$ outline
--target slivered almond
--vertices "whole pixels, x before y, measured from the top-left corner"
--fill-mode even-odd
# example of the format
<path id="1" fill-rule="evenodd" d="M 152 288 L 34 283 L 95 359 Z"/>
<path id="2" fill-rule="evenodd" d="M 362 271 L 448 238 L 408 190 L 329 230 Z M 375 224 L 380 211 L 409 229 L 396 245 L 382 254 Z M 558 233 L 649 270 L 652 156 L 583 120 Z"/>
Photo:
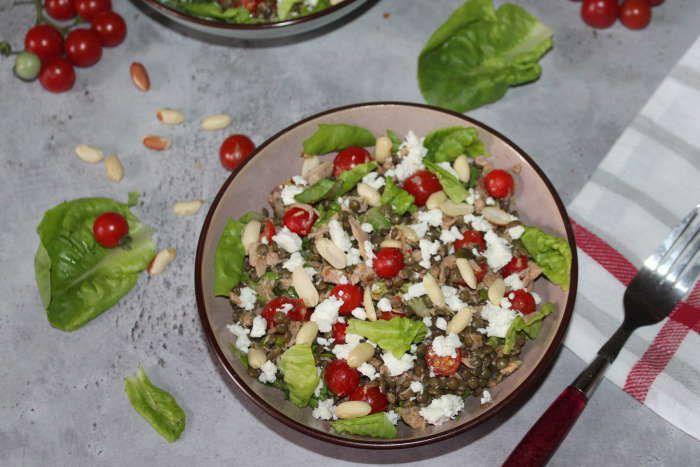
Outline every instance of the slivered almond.
<path id="1" fill-rule="evenodd" d="M 241 242 L 247 255 L 250 254 L 251 247 L 257 243 L 260 237 L 261 223 L 256 220 L 250 220 L 246 225 L 241 236 Z"/>
<path id="2" fill-rule="evenodd" d="M 473 312 L 471 308 L 467 307 L 460 309 L 449 322 L 446 329 L 447 333 L 452 333 L 457 334 L 464 330 L 471 322 Z"/>
<path id="3" fill-rule="evenodd" d="M 500 306 L 501 299 L 505 296 L 505 284 L 503 278 L 497 277 L 494 281 L 490 287 L 489 287 L 487 295 L 490 302 L 494 305 Z"/>
<path id="4" fill-rule="evenodd" d="M 475 274 L 468 260 L 464 258 L 457 258 L 456 263 L 459 272 L 462 278 L 470 289 L 476 289 L 477 283 Z"/>
<path id="5" fill-rule="evenodd" d="M 487 206 L 481 210 L 482 216 L 488 221 L 496 225 L 502 226 L 506 225 L 515 220 L 517 220 L 517 218 L 499 208 L 491 206 Z"/>
<path id="6" fill-rule="evenodd" d="M 436 279 L 432 275 L 431 273 L 426 273 L 422 280 L 426 293 L 435 307 L 444 307 L 446 304 L 445 300 L 444 295 Z"/>
<path id="7" fill-rule="evenodd" d="M 380 205 L 381 196 L 377 190 L 367 184 L 361 182 L 357 185 L 357 189 L 358 195 L 364 199 L 369 205 L 374 207 Z"/>
<path id="8" fill-rule="evenodd" d="M 365 287 L 363 294 L 363 304 L 366 314 L 367 319 L 370 321 L 376 321 L 377 317 L 375 307 L 374 305 L 371 291 L 371 287 Z"/>
<path id="9" fill-rule="evenodd" d="M 123 165 L 117 155 L 110 155 L 104 160 L 107 180 L 108 179 L 115 182 L 119 182 L 123 179 L 124 173 Z"/>
<path id="10" fill-rule="evenodd" d="M 465 183 L 469 181 L 471 172 L 469 162 L 467 157 L 462 154 L 456 158 L 453 164 L 453 168 L 457 173 L 459 180 Z"/>
<path id="11" fill-rule="evenodd" d="M 400 241 L 395 240 L 391 239 L 388 239 L 381 242 L 380 245 L 381 248 L 396 248 L 401 249 L 402 245 Z"/>
<path id="12" fill-rule="evenodd" d="M 307 272 L 302 266 L 293 271 L 292 276 L 292 284 L 297 294 L 304 302 L 307 307 L 315 307 L 319 302 L 319 294 Z"/>
<path id="13" fill-rule="evenodd" d="M 180 124 L 184 121 L 185 117 L 183 113 L 177 110 L 169 108 L 162 108 L 156 112 L 157 119 L 163 123 L 169 125 L 176 125 Z"/>
<path id="14" fill-rule="evenodd" d="M 343 269 L 347 266 L 347 261 L 345 253 L 330 240 L 325 238 L 318 238 L 315 243 L 315 246 L 319 254 L 335 269 Z"/>
<path id="15" fill-rule="evenodd" d="M 200 200 L 193 200 L 191 201 L 181 201 L 176 203 L 173 207 L 173 212 L 178 216 L 190 216 L 196 214 L 201 208 L 204 203 Z"/>
<path id="16" fill-rule="evenodd" d="M 102 161 L 104 157 L 102 150 L 98 148 L 83 144 L 79 144 L 75 149 L 75 153 L 79 158 L 85 162 L 96 164 Z"/>
<path id="17" fill-rule="evenodd" d="M 441 190 L 431 194 L 427 200 L 425 205 L 427 209 L 438 209 L 443 203 L 447 201 L 447 195 Z"/>
<path id="18" fill-rule="evenodd" d="M 336 406 L 335 410 L 335 414 L 338 418 L 343 419 L 348 419 L 361 417 L 367 415 L 371 412 L 371 408 L 370 404 L 364 401 L 347 401 L 341 403 Z"/>
<path id="19" fill-rule="evenodd" d="M 474 211 L 474 206 L 464 203 L 456 203 L 448 199 L 438 207 L 446 215 L 454 217 L 459 216 L 470 214 Z"/>
<path id="20" fill-rule="evenodd" d="M 201 123 L 201 128 L 205 130 L 211 131 L 220 130 L 228 127 L 232 122 L 232 118 L 230 115 L 221 113 L 209 116 L 204 118 Z"/>
<path id="21" fill-rule="evenodd" d="M 250 348 L 250 349 L 247 355 L 248 363 L 250 367 L 254 369 L 258 369 L 262 367 L 267 359 L 265 354 L 262 350 L 255 348 Z"/>
<path id="22" fill-rule="evenodd" d="M 137 88 L 141 91 L 146 92 L 149 90 L 151 85 L 149 75 L 144 65 L 138 62 L 133 62 L 130 67 L 130 74 L 132 81 Z"/>
<path id="23" fill-rule="evenodd" d="M 302 326 L 297 333 L 295 343 L 298 344 L 312 344 L 315 340 L 318 333 L 318 323 L 311 321 L 306 321 Z"/>
<path id="24" fill-rule="evenodd" d="M 175 259 L 176 255 L 176 249 L 174 248 L 162 249 L 164 250 L 159 251 L 149 264 L 147 271 L 151 276 L 161 274 L 169 264 Z"/>
<path id="25" fill-rule="evenodd" d="M 166 150 L 171 147 L 171 142 L 169 139 L 165 138 L 155 135 L 147 135 L 143 140 L 143 145 L 147 148 L 152 150 L 161 151 Z"/>
<path id="26" fill-rule="evenodd" d="M 374 158 L 377 162 L 382 163 L 391 156 L 392 142 L 390 138 L 386 136 L 382 136 L 376 139 L 374 154 Z"/>

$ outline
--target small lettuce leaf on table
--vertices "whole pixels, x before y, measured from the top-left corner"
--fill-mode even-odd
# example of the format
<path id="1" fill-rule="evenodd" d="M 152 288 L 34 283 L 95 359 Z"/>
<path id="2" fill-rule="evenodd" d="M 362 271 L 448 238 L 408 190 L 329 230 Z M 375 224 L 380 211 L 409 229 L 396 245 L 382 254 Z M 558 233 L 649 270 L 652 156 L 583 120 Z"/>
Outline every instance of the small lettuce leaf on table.
<path id="1" fill-rule="evenodd" d="M 307 406 L 320 379 L 319 378 L 313 353 L 310 344 L 296 344 L 284 352 L 280 358 L 280 363 L 279 367 L 283 374 L 283 377 L 289 391 L 290 401 L 299 407 L 303 407 Z"/>
<path id="2" fill-rule="evenodd" d="M 542 269 L 544 274 L 549 280 L 558 285 L 564 290 L 568 290 L 570 279 L 570 273 L 572 262 L 572 254 L 569 243 L 563 238 L 547 234 L 540 229 L 536 227 L 527 226 L 520 239 L 527 252 Z"/>
<path id="3" fill-rule="evenodd" d="M 356 418 L 332 421 L 331 425 L 336 432 L 356 435 L 390 439 L 397 437 L 397 432 L 396 428 L 384 412 L 373 414 Z"/>
<path id="4" fill-rule="evenodd" d="M 495 11 L 492 0 L 468 0 L 451 15 L 430 37 L 418 59 L 418 79 L 421 92 L 428 103 L 460 112 L 464 112 L 498 100 L 504 96 L 510 86 L 523 84 L 538 79 L 542 71 L 538 61 L 552 46 L 552 31 L 521 7 L 513 4 L 504 4 Z"/>
<path id="5" fill-rule="evenodd" d="M 250 212 L 243 215 L 239 220 L 230 219 L 224 229 L 218 242 L 215 254 L 215 277 L 214 292 L 216 296 L 228 296 L 232 288 L 236 287 L 243 279 L 244 268 L 245 264 L 245 250 L 243 246 L 241 237 L 246 224 L 252 220 L 259 220 L 263 218 L 258 212 Z"/>
<path id="6" fill-rule="evenodd" d="M 304 153 L 311 155 L 320 155 L 342 150 L 352 146 L 366 147 L 375 145 L 376 140 L 373 134 L 368 130 L 364 128 L 347 124 L 319 124 L 317 131 L 303 142 Z"/>
<path id="7" fill-rule="evenodd" d="M 424 159 L 423 162 L 426 168 L 435 175 L 436 175 L 446 195 L 455 203 L 460 203 L 464 201 L 468 195 L 468 190 L 460 180 L 450 172 L 431 160 Z"/>
<path id="8" fill-rule="evenodd" d="M 170 443 L 178 440 L 186 425 L 186 415 L 173 396 L 166 391 L 153 385 L 144 370 L 140 368 L 134 378 L 126 377 L 124 381 L 124 388 L 130 403 L 139 414 L 150 423 L 152 427 Z"/>
<path id="9" fill-rule="evenodd" d="M 430 133 L 425 137 L 423 145 L 428 151 L 426 157 L 431 160 L 437 162 L 454 162 L 457 157 L 461 155 L 465 155 L 472 158 L 487 154 L 483 142 L 481 141 L 475 128 L 457 126 L 439 129 Z"/>
<path id="10" fill-rule="evenodd" d="M 386 179 L 385 186 L 380 199 L 380 205 L 390 205 L 393 213 L 400 215 L 402 215 L 409 211 L 415 203 L 415 198 L 406 191 L 397 185 L 392 177 L 387 177 Z"/>
<path id="11" fill-rule="evenodd" d="M 130 203 L 126 204 L 107 198 L 85 198 L 64 202 L 47 211 L 37 228 L 40 241 L 34 260 L 36 281 L 49 321 L 54 327 L 66 331 L 76 330 L 114 305 L 134 287 L 141 271 L 145 270 L 156 253 L 152 237 L 153 230 L 144 224 L 130 211 L 129 207 L 137 202 L 137 198 L 130 194 Z M 129 226 L 129 238 L 124 245 L 113 248 L 104 248 L 96 242 L 92 229 L 95 218 L 106 212 L 117 212 L 126 219 Z"/>
<path id="12" fill-rule="evenodd" d="M 353 319 L 349 320 L 348 333 L 356 334 L 366 338 L 377 344 L 385 351 L 390 352 L 397 358 L 401 358 L 410 348 L 411 344 L 421 342 L 425 337 L 427 333 L 427 328 L 422 321 L 415 321 L 408 318 L 400 317 L 396 317 L 390 320 L 364 321 Z"/>
<path id="13" fill-rule="evenodd" d="M 518 315 L 513 321 L 506 334 L 503 349 L 503 354 L 510 354 L 517 338 L 517 333 L 523 331 L 530 339 L 534 339 L 538 336 L 543 319 L 554 312 L 555 308 L 552 303 L 544 303 L 537 312 L 530 314 L 525 317 Z"/>

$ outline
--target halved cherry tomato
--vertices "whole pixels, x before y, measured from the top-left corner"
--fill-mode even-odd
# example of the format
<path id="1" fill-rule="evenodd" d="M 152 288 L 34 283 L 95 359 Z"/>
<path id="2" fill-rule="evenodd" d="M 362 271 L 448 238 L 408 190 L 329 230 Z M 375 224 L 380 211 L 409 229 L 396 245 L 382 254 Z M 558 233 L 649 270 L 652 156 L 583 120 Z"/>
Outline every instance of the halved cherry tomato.
<path id="1" fill-rule="evenodd" d="M 334 340 L 336 344 L 344 344 L 346 336 L 348 324 L 339 322 L 337 322 L 332 325 L 332 335 Z"/>
<path id="2" fill-rule="evenodd" d="M 354 401 L 364 401 L 370 404 L 371 408 L 370 414 L 374 413 L 383 412 L 385 411 L 388 405 L 387 397 L 383 394 L 379 388 L 375 386 L 367 387 L 369 386 L 360 386 L 353 391 L 350 395 L 349 400 Z"/>
<path id="3" fill-rule="evenodd" d="M 266 304 L 261 314 L 266 320 L 269 328 L 270 327 L 276 324 L 274 317 L 275 313 L 281 312 L 286 314 L 287 318 L 293 321 L 303 321 L 306 319 L 307 311 L 303 301 L 304 300 L 287 297 L 276 297 Z"/>
<path id="4" fill-rule="evenodd" d="M 512 176 L 507 171 L 499 169 L 494 169 L 486 174 L 483 180 L 484 186 L 489 195 L 495 198 L 501 199 L 506 198 L 513 193 L 514 185 L 514 181 Z"/>
<path id="5" fill-rule="evenodd" d="M 483 237 L 483 233 L 479 231 L 473 230 L 467 230 L 462 233 L 463 237 L 462 239 L 459 239 L 454 242 L 454 246 L 455 250 L 459 250 L 461 248 L 466 248 L 470 251 L 474 248 L 481 252 L 485 250 L 486 244 Z"/>
<path id="6" fill-rule="evenodd" d="M 524 270 L 528 267 L 528 261 L 526 256 L 515 256 L 501 269 L 500 273 L 504 278 L 509 276 L 512 274 L 517 273 Z"/>
<path id="7" fill-rule="evenodd" d="M 222 144 L 219 152 L 221 164 L 228 170 L 234 170 L 243 162 L 251 156 L 255 149 L 255 145 L 251 139 L 248 136 L 240 134 L 235 134 L 226 138 Z"/>
<path id="8" fill-rule="evenodd" d="M 584 0 L 581 7 L 581 17 L 586 24 L 595 28 L 606 28 L 612 26 L 617 19 L 619 10 L 618 0 Z"/>
<path id="9" fill-rule="evenodd" d="M 263 229 L 261 235 L 261 240 L 265 239 L 269 245 L 272 243 L 272 238 L 276 233 L 276 229 L 272 220 L 267 218 L 264 223 Z"/>
<path id="10" fill-rule="evenodd" d="M 512 293 L 514 298 L 509 298 L 511 305 L 511 308 L 520 312 L 524 314 L 529 314 L 535 311 L 536 307 L 536 303 L 534 297 L 530 293 L 523 289 L 519 289 L 512 292 L 507 295 L 510 297 Z"/>
<path id="11" fill-rule="evenodd" d="M 40 58 L 43 64 L 51 58 L 62 56 L 64 47 L 64 42 L 61 33 L 55 28 L 47 24 L 40 24 L 29 29 L 25 36 L 25 41 L 24 45 L 25 51 L 34 53 Z"/>
<path id="12" fill-rule="evenodd" d="M 649 0 L 624 0 L 620 9 L 620 20 L 628 29 L 643 29 L 649 24 L 652 18 L 652 10 Z"/>
<path id="13" fill-rule="evenodd" d="M 303 237 L 310 233 L 314 224 L 318 218 L 316 214 L 307 210 L 298 207 L 294 207 L 285 212 L 283 219 L 283 223 L 289 230 Z"/>
<path id="14" fill-rule="evenodd" d="M 378 320 L 384 320 L 389 321 L 394 318 L 398 317 L 402 317 L 405 315 L 404 314 L 393 311 L 388 311 L 390 312 L 383 311 L 385 312 L 382 312 L 377 316 Z"/>
<path id="15" fill-rule="evenodd" d="M 338 284 L 331 290 L 330 295 L 343 301 L 343 305 L 339 308 L 339 313 L 346 316 L 351 314 L 354 309 L 362 306 L 363 296 L 363 289 L 358 286 L 350 284 Z"/>
<path id="16" fill-rule="evenodd" d="M 371 157 L 368 151 L 363 148 L 355 146 L 351 146 L 339 152 L 336 156 L 333 162 L 333 173 L 334 177 L 338 177 L 343 172 L 350 170 L 356 166 L 370 161 Z"/>
<path id="17" fill-rule="evenodd" d="M 129 227 L 127 221 L 121 214 L 114 212 L 105 212 L 97 217 L 93 224 L 93 233 L 96 241 L 102 246 L 106 248 L 112 248 L 118 245 L 121 240 L 129 233 Z"/>
<path id="18" fill-rule="evenodd" d="M 326 385 L 331 392 L 340 397 L 344 397 L 352 393 L 359 384 L 360 377 L 359 372 L 355 369 L 350 367 L 345 360 L 334 360 L 325 367 L 324 374 L 324 380 Z"/>
<path id="19" fill-rule="evenodd" d="M 391 247 L 384 247 L 377 252 L 373 262 L 373 269 L 378 276 L 387 279 L 392 278 L 397 276 L 403 268 L 405 264 L 403 254 L 400 249 Z"/>
<path id="20" fill-rule="evenodd" d="M 404 181 L 402 187 L 405 190 L 414 197 L 416 206 L 424 206 L 430 195 L 443 189 L 437 177 L 427 170 L 419 170 Z"/>
<path id="21" fill-rule="evenodd" d="M 437 356 L 430 345 L 425 355 L 426 364 L 431 368 L 436 375 L 441 376 L 450 376 L 456 373 L 460 366 L 461 362 L 461 353 L 460 348 L 456 349 L 456 357 L 446 356 Z"/>

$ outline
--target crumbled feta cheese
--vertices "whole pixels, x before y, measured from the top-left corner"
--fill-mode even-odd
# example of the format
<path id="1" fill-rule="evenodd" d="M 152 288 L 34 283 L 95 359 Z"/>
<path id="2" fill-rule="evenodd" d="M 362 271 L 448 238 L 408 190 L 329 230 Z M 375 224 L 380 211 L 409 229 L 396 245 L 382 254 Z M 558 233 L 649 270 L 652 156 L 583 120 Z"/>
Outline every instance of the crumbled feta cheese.
<path id="1" fill-rule="evenodd" d="M 362 182 L 368 185 L 376 190 L 378 190 L 385 185 L 385 181 L 384 177 L 379 176 L 376 172 L 371 172 L 362 178 Z"/>
<path id="2" fill-rule="evenodd" d="M 515 299 L 515 295 L 512 291 L 510 294 L 509 292 L 508 299 L 511 300 Z"/>
<path id="3" fill-rule="evenodd" d="M 414 355 L 406 353 L 399 359 L 395 357 L 389 352 L 384 352 L 381 357 L 384 363 L 389 371 L 389 376 L 397 376 L 409 370 L 414 367 L 414 361 L 418 358 Z"/>
<path id="4" fill-rule="evenodd" d="M 410 228 L 415 232 L 417 237 L 420 239 L 424 238 L 427 233 L 428 229 L 429 228 L 427 223 L 423 222 L 419 222 L 419 223 L 409 225 Z"/>
<path id="5" fill-rule="evenodd" d="M 345 318 L 341 316 L 340 315 L 337 319 L 337 322 L 344 323 L 346 322 Z"/>
<path id="6" fill-rule="evenodd" d="M 492 397 L 489 391 L 488 390 L 484 390 L 480 399 L 480 402 L 482 405 L 485 404 L 492 402 Z"/>
<path id="7" fill-rule="evenodd" d="M 285 314 L 285 315 L 294 308 L 294 305 L 290 303 L 284 303 L 276 310 L 279 312 L 281 312 Z"/>
<path id="8" fill-rule="evenodd" d="M 333 347 L 332 352 L 338 359 L 347 359 L 349 353 L 362 341 L 363 337 L 355 334 L 349 333 L 345 337 L 345 344 L 337 344 Z"/>
<path id="9" fill-rule="evenodd" d="M 332 338 L 317 337 L 316 341 L 318 345 L 325 347 L 327 347 L 331 345 L 334 341 L 334 339 Z"/>
<path id="10" fill-rule="evenodd" d="M 296 233 L 292 232 L 285 226 L 276 233 L 271 239 L 280 247 L 289 253 L 293 253 L 301 250 L 302 244 L 302 239 Z"/>
<path id="11" fill-rule="evenodd" d="M 425 419 L 427 423 L 434 425 L 440 425 L 454 418 L 464 407 L 464 402 L 461 396 L 451 394 L 447 394 L 433 400 L 429 406 L 420 409 L 419 414 Z"/>
<path id="12" fill-rule="evenodd" d="M 259 381 L 263 383 L 274 383 L 276 379 L 277 367 L 273 362 L 268 360 L 260 367 L 261 372 L 258 378 Z"/>
<path id="13" fill-rule="evenodd" d="M 360 227 L 361 227 L 361 230 L 367 233 L 372 233 L 374 229 L 371 223 L 362 223 Z"/>
<path id="14" fill-rule="evenodd" d="M 361 259 L 360 253 L 359 249 L 355 248 L 350 248 L 346 254 L 346 261 L 348 266 L 353 266 L 359 264 Z"/>
<path id="15" fill-rule="evenodd" d="M 300 175 L 296 175 L 292 177 L 292 181 L 295 185 L 304 186 L 308 185 L 308 183 L 306 179 Z"/>
<path id="16" fill-rule="evenodd" d="M 425 288 L 422 282 L 412 284 L 408 287 L 407 291 L 402 297 L 404 301 L 408 301 L 414 298 L 420 297 L 426 294 Z"/>
<path id="17" fill-rule="evenodd" d="M 316 371 L 318 376 L 319 376 L 319 380 L 317 385 L 314 391 L 314 395 L 318 398 L 320 395 L 320 391 L 323 389 L 324 385 L 324 379 L 320 378 L 321 374 L 321 369 L 318 367 L 316 367 Z"/>
<path id="18" fill-rule="evenodd" d="M 442 286 L 441 289 L 447 306 L 453 311 L 458 312 L 462 309 L 469 306 L 459 298 L 459 291 L 457 288 L 449 286 Z"/>
<path id="19" fill-rule="evenodd" d="M 492 206 L 496 204 L 496 202 L 491 196 L 487 197 L 485 201 L 486 205 Z"/>
<path id="20" fill-rule="evenodd" d="M 377 307 L 380 311 L 389 312 L 393 310 L 391 303 L 389 299 L 385 297 L 383 297 L 378 301 L 377 306 Z"/>
<path id="21" fill-rule="evenodd" d="M 487 246 L 484 256 L 486 257 L 489 267 L 494 270 L 497 271 L 510 262 L 512 258 L 511 246 L 508 243 L 504 238 L 500 237 L 493 231 L 488 231 L 484 236 Z"/>
<path id="22" fill-rule="evenodd" d="M 237 323 L 226 326 L 229 331 L 236 336 L 236 340 L 235 345 L 237 349 L 246 354 L 249 352 L 249 347 L 251 342 L 248 336 L 249 330 Z"/>
<path id="23" fill-rule="evenodd" d="M 411 344 L 409 352 L 412 353 L 416 353 L 418 348 L 419 347 L 415 344 Z"/>
<path id="24" fill-rule="evenodd" d="M 480 199 L 480 197 L 479 193 L 472 188 L 469 188 L 467 197 L 465 199 L 466 203 L 470 204 L 474 204 L 476 200 Z"/>
<path id="25" fill-rule="evenodd" d="M 394 411 L 389 411 L 384 413 L 386 414 L 386 415 L 389 420 L 393 425 L 397 425 L 400 418 L 400 416 Z"/>
<path id="26" fill-rule="evenodd" d="M 441 210 L 436 208 L 426 211 L 422 211 L 418 212 L 417 216 L 418 222 L 424 222 L 430 226 L 435 227 L 442 225 L 443 219 L 443 215 Z"/>
<path id="27" fill-rule="evenodd" d="M 317 271 L 312 267 L 305 267 L 304 269 L 308 276 L 312 279 L 316 275 Z"/>
<path id="28" fill-rule="evenodd" d="M 412 381 L 410 384 L 409 388 L 414 392 L 419 394 L 422 393 L 424 388 L 422 383 L 419 381 Z"/>
<path id="29" fill-rule="evenodd" d="M 261 316 L 254 316 L 252 327 L 250 333 L 250 337 L 254 338 L 258 338 L 266 335 L 267 323 L 266 319 Z"/>
<path id="30" fill-rule="evenodd" d="M 349 283 L 349 279 L 344 275 L 342 275 L 338 280 L 338 284 L 343 285 L 345 285 Z"/>
<path id="31" fill-rule="evenodd" d="M 446 319 L 442 317 L 438 317 L 435 322 L 435 327 L 443 331 L 447 329 L 447 323 Z"/>
<path id="32" fill-rule="evenodd" d="M 431 267 L 431 256 L 436 255 L 440 247 L 440 242 L 436 241 L 431 241 L 426 239 L 422 239 L 418 241 L 422 259 L 419 263 L 423 268 L 428 269 Z"/>
<path id="33" fill-rule="evenodd" d="M 503 297 L 500 302 L 499 306 L 505 309 L 510 309 L 512 305 L 509 299 L 505 297 Z"/>
<path id="34" fill-rule="evenodd" d="M 539 305 L 542 301 L 541 297 L 537 293 L 533 291 L 531 294 L 533 297 L 535 301 L 535 304 Z"/>
<path id="35" fill-rule="evenodd" d="M 256 291 L 249 287 L 241 288 L 239 297 L 240 299 L 240 304 L 239 306 L 245 310 L 249 311 L 253 310 L 256 304 L 257 295 Z"/>
<path id="36" fill-rule="evenodd" d="M 297 203 L 294 197 L 304 191 L 303 187 L 295 185 L 285 185 L 281 191 L 280 195 L 284 205 L 289 205 Z"/>
<path id="37" fill-rule="evenodd" d="M 338 203 L 342 208 L 349 209 L 349 202 L 350 202 L 348 198 L 339 197 L 336 201 L 338 202 Z"/>
<path id="38" fill-rule="evenodd" d="M 395 167 L 386 172 L 386 176 L 395 176 L 401 182 L 402 182 L 419 170 L 424 168 L 422 160 L 427 154 L 427 150 L 423 145 L 423 138 L 418 138 L 413 131 L 409 131 L 404 142 L 401 144 L 400 149 L 404 149 L 408 152 Z"/>
<path id="39" fill-rule="evenodd" d="M 343 228 L 341 223 L 335 219 L 331 219 L 328 224 L 330 237 L 333 243 L 339 248 L 346 253 L 352 246 L 351 241 L 347 233 Z"/>
<path id="40" fill-rule="evenodd" d="M 517 225 L 508 229 L 507 230 L 507 231 L 509 235 L 513 240 L 518 239 L 520 238 L 525 231 L 524 227 L 521 225 Z"/>
<path id="41" fill-rule="evenodd" d="M 329 297 L 317 305 L 309 320 L 318 323 L 319 331 L 324 332 L 330 332 L 333 324 L 337 321 L 339 309 L 343 305 L 343 301 L 333 296 L 329 296 Z"/>
<path id="42" fill-rule="evenodd" d="M 457 178 L 459 177 L 457 173 L 449 162 L 439 162 L 437 165 L 451 174 Z"/>
<path id="43" fill-rule="evenodd" d="M 438 336 L 433 339 L 431 346 L 433 351 L 437 356 L 444 357 L 448 356 L 453 358 L 457 357 L 456 349 L 460 348 L 462 346 L 462 342 L 457 335 L 453 333 L 450 333 L 446 336 Z"/>
<path id="44" fill-rule="evenodd" d="M 357 319 L 360 320 L 366 320 L 367 318 L 366 312 L 364 308 L 360 307 L 357 307 L 351 311 L 351 315 Z"/>
<path id="45" fill-rule="evenodd" d="M 367 257 L 366 264 L 370 267 L 372 267 L 372 263 L 375 256 L 373 249 L 374 249 L 374 245 L 372 244 L 370 240 L 366 240 L 363 242 L 363 246 L 365 250 Z"/>
<path id="46" fill-rule="evenodd" d="M 485 328 L 478 329 L 481 333 L 485 333 L 489 337 L 493 336 L 497 337 L 504 338 L 512 322 L 518 314 L 516 311 L 509 309 L 505 309 L 487 302 L 481 310 L 481 317 L 489 322 Z"/>
<path id="47" fill-rule="evenodd" d="M 372 381 L 378 378 L 380 376 L 379 375 L 375 368 L 370 364 L 366 362 L 362 364 L 356 369 L 360 372 L 360 373 L 368 378 Z"/>
<path id="48" fill-rule="evenodd" d="M 313 417 L 320 420 L 327 420 L 336 419 L 334 402 L 333 398 L 323 400 L 319 400 L 317 407 L 313 409 L 312 414 Z"/>
<path id="49" fill-rule="evenodd" d="M 291 254 L 289 259 L 283 263 L 283 267 L 292 273 L 296 269 L 304 266 L 304 260 L 302 256 L 299 252 L 295 252 Z"/>
<path id="50" fill-rule="evenodd" d="M 470 223 L 473 229 L 483 232 L 487 232 L 493 229 L 493 225 L 481 216 L 470 214 L 466 214 L 464 218 L 465 223 Z"/>
<path id="51" fill-rule="evenodd" d="M 424 317 L 422 320 L 426 327 L 430 328 L 433 324 L 433 321 L 431 317 Z"/>
<path id="52" fill-rule="evenodd" d="M 453 243 L 457 240 L 463 239 L 463 235 L 456 226 L 452 226 L 449 230 L 442 230 L 440 235 L 440 239 L 445 245 Z"/>
<path id="53" fill-rule="evenodd" d="M 504 278 L 504 282 L 507 288 L 511 290 L 516 290 L 523 289 L 524 285 L 518 273 L 514 273 Z"/>

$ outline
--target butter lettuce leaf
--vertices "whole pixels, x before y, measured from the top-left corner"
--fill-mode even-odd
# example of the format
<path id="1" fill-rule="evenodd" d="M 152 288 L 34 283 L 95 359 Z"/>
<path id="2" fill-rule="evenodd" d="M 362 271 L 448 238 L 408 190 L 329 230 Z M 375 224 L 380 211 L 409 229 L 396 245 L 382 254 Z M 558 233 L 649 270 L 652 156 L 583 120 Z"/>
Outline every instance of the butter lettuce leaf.
<path id="1" fill-rule="evenodd" d="M 342 420 L 337 420 L 330 423 L 333 429 L 339 433 L 346 433 L 356 435 L 390 439 L 397 437 L 397 432 L 396 428 L 384 412 L 381 412 L 361 417 Z"/>
<path id="2" fill-rule="evenodd" d="M 475 157 L 487 154 L 483 143 L 479 138 L 476 129 L 471 127 L 470 128 L 457 126 L 453 127 L 443 128 L 430 133 L 426 136 L 423 144 L 428 150 L 426 157 L 436 162 L 448 162 L 452 163 L 457 157 L 463 154 L 469 157 Z"/>
<path id="3" fill-rule="evenodd" d="M 446 195 L 455 203 L 460 203 L 464 201 L 468 195 L 468 190 L 458 178 L 448 171 L 434 162 L 429 160 L 424 159 L 423 162 L 426 168 L 431 172 L 436 175 Z"/>
<path id="4" fill-rule="evenodd" d="M 424 339 L 427 333 L 427 328 L 422 321 L 417 321 L 402 317 L 396 317 L 390 320 L 366 321 L 354 319 L 349 320 L 349 325 L 347 332 L 365 337 L 378 345 L 384 350 L 392 353 L 396 358 L 400 358 L 409 350 L 412 343 L 419 343 Z"/>
<path id="5" fill-rule="evenodd" d="M 514 319 L 506 334 L 503 350 L 503 354 L 510 354 L 517 338 L 517 333 L 522 331 L 531 339 L 535 339 L 538 335 L 544 318 L 554 312 L 555 308 L 553 304 L 549 303 L 544 303 L 537 312 L 531 314 L 526 317 L 519 315 Z"/>
<path id="6" fill-rule="evenodd" d="M 341 184 L 338 196 L 342 196 L 352 190 L 362 179 L 365 176 L 378 168 L 378 163 L 371 161 L 356 166 L 349 170 L 343 172 L 337 177 Z"/>
<path id="7" fill-rule="evenodd" d="M 535 227 L 527 226 L 520 239 L 528 253 L 542 269 L 544 274 L 549 280 L 558 285 L 564 290 L 568 290 L 570 279 L 570 273 L 572 262 L 572 253 L 569 244 L 566 239 L 544 233 L 541 229 Z"/>
<path id="8" fill-rule="evenodd" d="M 380 232 L 391 228 L 391 223 L 389 219 L 384 215 L 379 207 L 372 207 L 366 212 L 362 215 L 361 220 L 362 223 L 367 223 L 371 224 L 374 230 Z"/>
<path id="9" fill-rule="evenodd" d="M 224 229 L 218 242 L 215 254 L 215 277 L 214 292 L 216 296 L 228 296 L 232 288 L 238 285 L 243 278 L 243 274 L 245 262 L 245 251 L 241 239 L 242 234 L 246 224 L 255 218 L 259 220 L 263 217 L 258 213 L 254 212 L 249 212 L 241 217 L 239 220 L 229 220 Z"/>
<path id="10" fill-rule="evenodd" d="M 385 205 L 389 204 L 394 214 L 402 215 L 409 211 L 415 203 L 415 198 L 406 191 L 397 185 L 392 177 L 387 177 L 386 179 L 385 186 L 380 199 L 380 204 Z"/>
<path id="11" fill-rule="evenodd" d="M 319 381 L 316 365 L 310 344 L 296 344 L 283 353 L 280 359 L 280 368 L 283 373 L 284 379 L 289 391 L 290 401 L 301 408 L 307 406 Z"/>
<path id="12" fill-rule="evenodd" d="M 376 140 L 373 134 L 368 130 L 364 128 L 347 124 L 320 124 L 316 132 L 310 137 L 303 142 L 304 153 L 311 155 L 319 155 L 341 150 L 353 146 L 365 147 L 374 145 Z"/>
<path id="13" fill-rule="evenodd" d="M 300 203 L 309 204 L 314 204 L 325 198 L 334 187 L 336 183 L 334 180 L 328 179 L 322 179 L 308 187 L 303 191 L 295 196 L 295 200 Z"/>

